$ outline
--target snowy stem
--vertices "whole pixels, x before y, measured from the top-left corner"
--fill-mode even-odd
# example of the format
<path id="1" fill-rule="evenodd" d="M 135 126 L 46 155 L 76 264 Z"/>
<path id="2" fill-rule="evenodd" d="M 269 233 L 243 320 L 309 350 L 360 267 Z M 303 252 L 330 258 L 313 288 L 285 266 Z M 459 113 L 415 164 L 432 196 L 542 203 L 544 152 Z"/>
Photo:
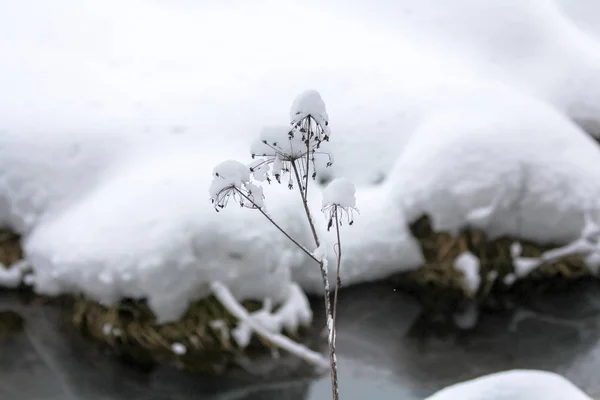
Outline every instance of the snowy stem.
<path id="1" fill-rule="evenodd" d="M 278 224 L 260 207 L 248 196 L 241 191 L 235 187 L 236 192 L 252 204 L 255 208 L 261 212 L 261 214 L 292 242 L 312 259 L 319 264 L 320 261 L 307 249 L 293 238 Z"/>
<path id="2" fill-rule="evenodd" d="M 306 145 L 307 149 L 306 156 L 306 171 L 304 191 L 304 198 L 307 198 L 308 194 L 309 175 L 310 171 L 310 141 L 311 118 L 309 115 L 307 118 L 307 136 Z"/>
<path id="3" fill-rule="evenodd" d="M 247 311 L 235 298 L 228 288 L 222 283 L 218 281 L 213 281 L 210 285 L 212 291 L 215 296 L 227 311 L 239 320 L 248 324 L 256 333 L 269 342 L 310 363 L 320 368 L 327 368 L 329 365 L 322 355 L 311 350 L 307 347 L 298 343 L 279 333 L 274 333 L 268 330 L 254 320 Z"/>
<path id="4" fill-rule="evenodd" d="M 336 320 L 338 297 L 338 291 L 341 285 L 340 273 L 340 269 L 342 253 L 341 244 L 339 224 L 339 217 L 337 211 L 337 205 L 335 205 L 334 208 L 336 228 L 337 244 L 337 251 L 336 274 L 336 286 L 334 291 L 333 310 L 333 344 L 335 349 L 336 329 Z"/>
<path id="5" fill-rule="evenodd" d="M 337 361 L 335 351 L 334 338 L 333 315 L 331 307 L 330 292 L 330 287 L 327 272 L 327 260 L 326 259 L 319 261 L 324 288 L 324 299 L 327 322 L 329 351 L 330 355 L 331 378 L 333 399 L 339 400 L 337 370 Z M 292 161 L 291 165 L 295 175 L 306 214 L 317 248 L 321 245 L 317 234 L 315 225 L 311 215 L 307 200 L 302 189 L 301 180 L 295 161 Z"/>

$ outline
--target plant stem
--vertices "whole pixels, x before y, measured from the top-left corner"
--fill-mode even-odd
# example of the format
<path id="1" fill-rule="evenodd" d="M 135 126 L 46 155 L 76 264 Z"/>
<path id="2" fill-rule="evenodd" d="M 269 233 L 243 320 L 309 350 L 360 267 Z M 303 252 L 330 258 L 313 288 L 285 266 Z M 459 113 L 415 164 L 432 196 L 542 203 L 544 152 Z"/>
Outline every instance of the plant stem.
<path id="1" fill-rule="evenodd" d="M 307 216 L 311 230 L 316 246 L 319 247 L 320 243 L 316 230 L 312 217 L 308 204 L 307 198 L 305 197 L 303 192 L 301 183 L 302 183 L 295 161 L 292 161 L 291 163 L 300 192 L 301 197 L 305 212 Z"/>
<path id="2" fill-rule="evenodd" d="M 310 133 L 311 123 L 311 119 L 310 115 L 307 119 L 307 140 L 306 145 L 307 149 L 306 156 L 306 174 L 304 192 L 304 198 L 307 198 L 308 189 L 309 177 L 310 155 Z"/>
<path id="3" fill-rule="evenodd" d="M 334 291 L 333 314 L 334 343 L 335 347 L 336 331 L 336 320 L 338 297 L 338 291 L 341 285 L 340 273 L 340 269 L 342 252 L 340 235 L 339 222 L 339 217 L 337 211 L 337 205 L 335 205 L 334 208 L 336 228 L 337 244 L 336 283 L 336 286 Z"/>
<path id="4" fill-rule="evenodd" d="M 326 259 L 319 262 L 324 288 L 324 297 L 328 334 L 328 343 L 329 347 L 331 371 L 332 393 L 334 400 L 339 400 L 339 396 L 337 372 L 337 360 L 335 352 L 334 333 L 334 324 L 330 296 L 330 288 L 327 271 Z M 300 193 L 306 214 L 313 236 L 317 249 L 320 245 L 320 243 L 316 230 L 309 208 L 307 199 L 304 195 L 301 185 L 302 181 L 297 168 L 295 161 L 292 161 L 291 163 L 300 192 Z M 307 164 L 307 173 L 309 172 Z"/>
<path id="5" fill-rule="evenodd" d="M 234 188 L 234 190 L 251 203 L 255 208 L 261 212 L 261 214 L 292 242 L 313 260 L 318 263 L 320 262 L 311 252 L 293 238 L 278 224 L 260 207 L 256 205 L 256 204 L 252 199 L 237 188 Z"/>

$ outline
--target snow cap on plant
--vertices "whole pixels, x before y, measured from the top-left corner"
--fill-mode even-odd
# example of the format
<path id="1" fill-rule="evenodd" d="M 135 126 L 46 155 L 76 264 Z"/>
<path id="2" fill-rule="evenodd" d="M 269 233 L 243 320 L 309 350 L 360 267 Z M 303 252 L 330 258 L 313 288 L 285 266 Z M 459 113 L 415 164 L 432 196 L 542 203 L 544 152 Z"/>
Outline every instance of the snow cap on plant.
<path id="1" fill-rule="evenodd" d="M 254 161 L 249 166 L 250 170 L 257 181 L 266 181 L 270 183 L 273 177 L 279 184 L 283 175 L 292 171 L 295 163 L 299 176 L 304 180 L 308 178 L 309 170 L 312 164 L 311 178 L 315 179 L 317 175 L 315 157 L 320 156 L 327 157 L 326 167 L 332 164 L 332 155 L 320 150 L 322 142 L 329 140 L 330 132 L 328 117 L 323 100 L 316 90 L 308 90 L 299 95 L 293 102 L 290 113 L 290 125 L 272 126 L 263 129 L 258 140 L 251 145 L 251 154 Z M 288 181 L 288 187 L 293 188 L 293 178 L 290 173 Z"/>
<path id="2" fill-rule="evenodd" d="M 329 117 L 324 103 L 318 91 L 314 90 L 306 90 L 295 98 L 290 110 L 290 122 L 292 126 L 298 126 L 308 118 L 312 118 L 320 128 L 320 132 L 323 136 L 320 140 L 327 140 L 330 134 L 329 121 Z"/>
<path id="3" fill-rule="evenodd" d="M 323 192 L 322 205 L 322 209 L 328 221 L 328 230 L 332 227 L 334 218 L 342 222 L 344 216 L 345 216 L 350 226 L 353 224 L 353 215 L 354 211 L 358 211 L 356 207 L 356 199 L 355 195 L 356 191 L 354 184 L 349 180 L 345 178 L 337 178 L 330 182 Z"/>
<path id="4" fill-rule="evenodd" d="M 213 170 L 213 180 L 210 186 L 209 191 L 212 203 L 215 205 L 215 209 L 218 211 L 226 206 L 231 198 L 242 207 L 255 208 L 260 208 L 264 207 L 264 195 L 261 187 L 251 183 L 250 176 L 250 170 L 243 163 L 233 160 L 228 160 L 218 164 Z"/>

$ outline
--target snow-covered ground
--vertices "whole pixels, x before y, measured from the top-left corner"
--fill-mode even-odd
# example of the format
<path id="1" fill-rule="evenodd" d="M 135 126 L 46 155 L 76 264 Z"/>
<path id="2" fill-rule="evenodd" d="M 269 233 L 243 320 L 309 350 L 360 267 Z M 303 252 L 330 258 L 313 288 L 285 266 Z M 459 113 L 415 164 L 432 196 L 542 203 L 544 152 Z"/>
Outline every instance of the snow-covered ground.
<path id="1" fill-rule="evenodd" d="M 226 284 L 237 298 L 289 298 L 292 279 L 308 291 L 321 291 L 320 270 L 254 211 L 231 208 L 217 214 L 208 199 L 212 167 L 224 159 L 249 160 L 249 146 L 264 125 L 285 123 L 293 97 L 307 88 L 318 89 L 327 105 L 332 131 L 330 149 L 336 161 L 323 177 L 344 176 L 357 183 L 355 225 L 341 229 L 344 254 L 342 277 L 345 285 L 375 279 L 420 265 L 421 255 L 405 224 L 424 210 L 432 214 L 437 227 L 455 229 L 466 221 L 482 224 L 491 234 L 508 233 L 543 242 L 571 242 L 579 237 L 586 219 L 598 221 L 600 185 L 600 150 L 581 127 L 600 137 L 600 9 L 583 0 L 511 0 L 499 2 L 426 0 L 320 2 L 315 0 L 208 1 L 66 0 L 60 6 L 39 0 L 0 2 L 0 222 L 24 235 L 25 254 L 34 274 L 32 282 L 40 293 L 80 292 L 109 305 L 123 296 L 146 297 L 161 321 L 177 319 L 190 301 L 208 294 L 213 280 Z M 282 184 L 264 188 L 269 212 L 306 245 L 312 240 L 295 195 Z M 322 207 L 319 189 L 308 191 L 316 211 Z M 317 218 L 319 228 L 331 247 L 334 238 L 326 233 L 325 218 Z"/>
<path id="2" fill-rule="evenodd" d="M 539 399 L 552 400 L 591 400 L 591 398 L 562 376 L 550 372 L 531 370 L 513 370 L 489 375 L 453 385 L 441 390 L 425 400 L 535 400 Z"/>

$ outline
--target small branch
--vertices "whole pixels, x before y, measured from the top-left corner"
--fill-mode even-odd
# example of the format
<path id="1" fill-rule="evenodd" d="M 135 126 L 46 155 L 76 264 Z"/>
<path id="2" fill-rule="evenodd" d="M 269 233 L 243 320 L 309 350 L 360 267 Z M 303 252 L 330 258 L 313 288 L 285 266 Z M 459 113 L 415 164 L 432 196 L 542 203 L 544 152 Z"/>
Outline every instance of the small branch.
<path id="1" fill-rule="evenodd" d="M 247 311 L 235 298 L 226 286 L 218 281 L 213 281 L 210 285 L 212 291 L 215 296 L 227 311 L 239 320 L 244 322 L 265 340 L 312 364 L 319 368 L 325 369 L 329 367 L 329 363 L 324 359 L 322 355 L 309 349 L 309 348 L 294 341 L 279 333 L 274 333 L 266 329 L 252 318 Z"/>
<path id="2" fill-rule="evenodd" d="M 260 207 L 256 205 L 256 204 L 252 199 L 237 188 L 235 188 L 236 192 L 250 202 L 256 209 L 260 211 L 263 216 L 270 222 L 282 233 L 292 242 L 313 260 L 318 263 L 320 262 L 311 252 L 293 238 L 278 224 Z"/>

